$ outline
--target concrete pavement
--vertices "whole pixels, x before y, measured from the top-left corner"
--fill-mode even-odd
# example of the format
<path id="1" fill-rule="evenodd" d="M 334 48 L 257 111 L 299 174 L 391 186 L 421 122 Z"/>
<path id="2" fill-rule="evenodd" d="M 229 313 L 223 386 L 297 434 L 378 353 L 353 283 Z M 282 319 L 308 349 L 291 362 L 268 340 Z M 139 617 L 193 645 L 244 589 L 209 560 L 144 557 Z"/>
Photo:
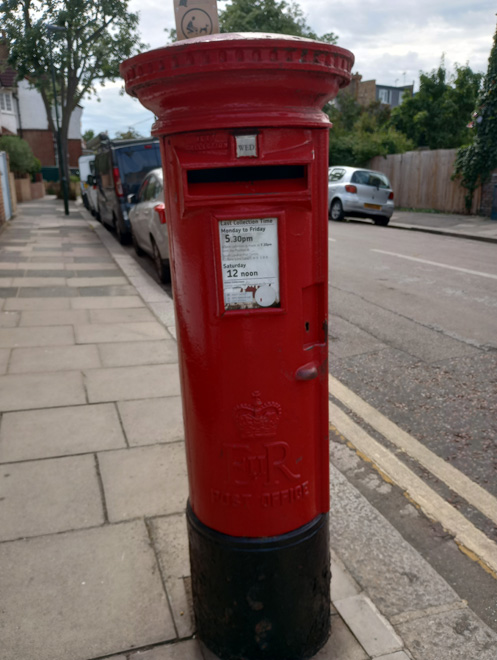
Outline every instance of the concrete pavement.
<path id="1" fill-rule="evenodd" d="M 187 489 L 173 306 L 170 298 L 84 209 L 72 205 L 70 217 L 64 217 L 61 203 L 50 198 L 20 205 L 17 216 L 0 235 L 0 409 L 0 657 L 4 660 L 212 660 L 213 656 L 195 639 L 184 511 Z M 482 622 L 458 595 L 346 479 L 340 466 L 358 458 L 344 445 L 332 466 L 331 517 L 333 636 L 316 658 L 330 660 L 441 660 L 494 660 L 497 655 L 497 634 Z"/>
<path id="2" fill-rule="evenodd" d="M 426 232 L 455 237 L 466 238 L 488 242 L 497 242 L 497 222 L 481 216 L 420 212 L 397 211 L 395 210 L 390 222 L 390 226 L 401 229 Z"/>

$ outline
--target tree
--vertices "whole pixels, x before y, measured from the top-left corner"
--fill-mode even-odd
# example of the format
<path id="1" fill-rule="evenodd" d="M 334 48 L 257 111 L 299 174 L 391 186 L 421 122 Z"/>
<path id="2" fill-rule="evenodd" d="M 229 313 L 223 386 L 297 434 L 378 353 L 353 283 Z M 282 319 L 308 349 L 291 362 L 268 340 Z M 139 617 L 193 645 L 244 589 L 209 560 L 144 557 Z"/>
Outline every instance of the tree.
<path id="1" fill-rule="evenodd" d="M 338 96 L 334 105 L 325 109 L 328 114 L 333 125 L 330 135 L 330 165 L 366 166 L 369 160 L 378 155 L 384 156 L 395 153 L 402 153 L 414 147 L 413 143 L 404 135 L 389 125 L 390 117 L 390 109 L 379 102 L 374 102 L 366 107 L 362 107 L 351 94 L 344 90 Z"/>
<path id="2" fill-rule="evenodd" d="M 471 209 L 473 195 L 476 188 L 489 180 L 491 172 L 497 168 L 497 27 L 496 30 L 493 45 L 490 53 L 487 72 L 484 78 L 481 92 L 475 105 L 476 109 L 468 126 L 474 133 L 474 139 L 472 144 L 459 150 L 456 158 L 455 169 L 456 176 L 460 176 L 462 185 L 467 188 L 468 192 L 465 199 L 467 211 Z"/>
<path id="3" fill-rule="evenodd" d="M 280 33 L 290 35 L 306 37 L 336 44 L 337 36 L 330 32 L 319 37 L 307 24 L 305 16 L 299 5 L 295 2 L 287 2 L 283 0 L 232 0 L 220 14 L 219 19 L 221 32 L 259 32 Z"/>
<path id="4" fill-rule="evenodd" d="M 50 130 L 56 135 L 56 127 L 52 112 L 54 101 L 51 74 L 53 65 L 56 81 L 57 97 L 56 101 L 60 112 L 60 136 L 62 152 L 68 154 L 67 144 L 69 125 L 72 113 L 84 97 L 96 92 L 96 85 L 119 77 L 119 63 L 145 46 L 138 41 L 138 14 L 127 12 L 128 0 L 4 0 L 0 4 L 2 15 L 2 26 L 10 47 L 9 63 L 17 70 L 20 79 L 25 78 L 39 91 L 42 97 Z M 53 34 L 51 49 L 46 25 L 54 25 L 62 29 Z M 66 180 L 69 180 L 67 158 L 66 163 Z"/>
<path id="5" fill-rule="evenodd" d="M 89 141 L 95 137 L 95 131 L 92 129 L 87 129 L 83 134 L 83 136 L 82 136 L 85 143 L 89 142 Z"/>
<path id="6" fill-rule="evenodd" d="M 143 137 L 140 133 L 131 127 L 130 128 L 129 126 L 127 131 L 120 131 L 116 132 L 115 137 L 115 139 L 135 139 Z"/>
<path id="7" fill-rule="evenodd" d="M 466 126 L 468 116 L 474 106 L 481 83 L 481 74 L 473 72 L 469 66 L 455 66 L 455 74 L 448 75 L 443 59 L 440 66 L 428 74 L 420 73 L 420 91 L 413 96 L 404 99 L 400 106 L 392 110 L 391 125 L 412 140 L 417 147 L 427 147 L 431 149 L 456 148 L 471 141 L 471 135 Z"/>
<path id="8" fill-rule="evenodd" d="M 10 170 L 16 175 L 22 177 L 28 174 L 40 171 L 41 167 L 40 161 L 33 155 L 31 148 L 27 142 L 19 137 L 6 135 L 0 138 L 0 151 L 6 151 L 9 155 Z"/>

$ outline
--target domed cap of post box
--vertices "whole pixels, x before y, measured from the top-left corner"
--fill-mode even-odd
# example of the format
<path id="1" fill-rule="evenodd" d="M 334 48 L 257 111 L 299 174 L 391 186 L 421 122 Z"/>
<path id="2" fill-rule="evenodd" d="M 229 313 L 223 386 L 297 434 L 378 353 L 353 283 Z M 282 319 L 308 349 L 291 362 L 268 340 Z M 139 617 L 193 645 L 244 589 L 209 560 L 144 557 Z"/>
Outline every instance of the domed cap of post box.
<path id="1" fill-rule="evenodd" d="M 158 135 L 205 129 L 260 126 L 321 126 L 330 123 L 320 109 L 350 82 L 354 57 L 351 52 L 333 45 L 308 39 L 277 34 L 249 33 L 233 33 L 194 38 L 141 54 L 122 63 L 120 69 L 127 93 L 138 98 L 143 105 L 154 113 L 158 119 L 153 128 L 153 134 Z"/>

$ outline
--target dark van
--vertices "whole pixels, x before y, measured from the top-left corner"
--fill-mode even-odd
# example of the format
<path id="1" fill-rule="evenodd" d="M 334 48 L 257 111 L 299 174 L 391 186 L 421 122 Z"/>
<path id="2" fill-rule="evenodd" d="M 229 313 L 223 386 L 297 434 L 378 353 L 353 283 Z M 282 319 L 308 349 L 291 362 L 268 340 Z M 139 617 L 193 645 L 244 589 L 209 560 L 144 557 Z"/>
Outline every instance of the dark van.
<path id="1" fill-rule="evenodd" d="M 96 216 L 104 224 L 114 229 L 121 244 L 129 242 L 131 235 L 128 195 L 136 194 L 146 174 L 151 170 L 161 166 L 159 140 L 151 138 L 116 140 L 111 139 L 105 134 L 101 134 L 89 142 L 87 146 L 95 152 L 95 182 L 97 186 L 97 203 Z"/>

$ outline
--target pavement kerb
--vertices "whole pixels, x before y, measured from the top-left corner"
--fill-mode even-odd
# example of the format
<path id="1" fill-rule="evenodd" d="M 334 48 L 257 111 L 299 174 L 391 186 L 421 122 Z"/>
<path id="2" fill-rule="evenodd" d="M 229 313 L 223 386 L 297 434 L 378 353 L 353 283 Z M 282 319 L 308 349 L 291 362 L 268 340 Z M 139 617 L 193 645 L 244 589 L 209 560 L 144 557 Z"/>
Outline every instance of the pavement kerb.
<path id="1" fill-rule="evenodd" d="M 418 232 L 435 234 L 458 238 L 467 239 L 490 243 L 497 243 L 497 237 L 482 236 L 477 234 L 472 234 L 464 232 L 459 232 L 423 226 L 419 226 L 393 222 L 394 223 L 389 223 L 389 227 L 397 229 L 414 231 Z"/>

